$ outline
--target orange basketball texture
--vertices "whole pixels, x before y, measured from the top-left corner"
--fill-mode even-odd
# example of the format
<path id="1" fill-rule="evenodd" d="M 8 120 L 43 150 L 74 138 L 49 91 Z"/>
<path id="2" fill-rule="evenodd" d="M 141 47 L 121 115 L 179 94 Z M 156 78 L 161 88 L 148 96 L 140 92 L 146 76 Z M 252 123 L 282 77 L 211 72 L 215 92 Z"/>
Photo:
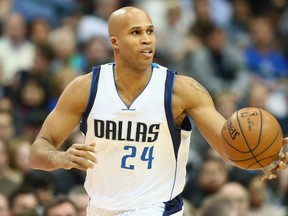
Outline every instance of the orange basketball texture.
<path id="1" fill-rule="evenodd" d="M 232 114 L 226 121 L 222 129 L 221 144 L 223 153 L 232 164 L 243 169 L 261 169 L 269 165 L 272 161 L 277 160 L 282 147 L 283 134 L 280 125 L 273 115 L 266 111 L 265 110 L 253 107 L 248 107 L 239 110 Z"/>

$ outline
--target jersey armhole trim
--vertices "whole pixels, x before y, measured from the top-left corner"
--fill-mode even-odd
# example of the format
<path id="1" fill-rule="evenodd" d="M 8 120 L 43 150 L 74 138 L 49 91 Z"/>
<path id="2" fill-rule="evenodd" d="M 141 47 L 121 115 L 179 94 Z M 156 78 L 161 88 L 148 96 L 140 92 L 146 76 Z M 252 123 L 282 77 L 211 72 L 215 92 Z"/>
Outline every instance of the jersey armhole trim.
<path id="1" fill-rule="evenodd" d="M 93 103 L 95 99 L 98 87 L 98 83 L 99 79 L 101 66 L 96 66 L 98 67 L 93 67 L 92 72 L 92 78 L 90 88 L 89 98 L 88 101 L 87 106 L 84 113 L 83 113 L 80 126 L 80 131 L 81 129 L 82 133 L 86 134 L 87 130 L 87 119 L 90 112 L 93 106 Z"/>

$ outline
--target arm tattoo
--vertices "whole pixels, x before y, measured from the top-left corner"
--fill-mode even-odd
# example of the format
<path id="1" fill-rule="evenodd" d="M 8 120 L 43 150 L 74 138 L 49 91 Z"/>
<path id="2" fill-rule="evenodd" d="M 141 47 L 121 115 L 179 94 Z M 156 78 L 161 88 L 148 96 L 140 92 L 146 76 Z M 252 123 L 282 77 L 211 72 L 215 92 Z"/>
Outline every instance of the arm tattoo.
<path id="1" fill-rule="evenodd" d="M 190 84 L 194 89 L 202 93 L 203 94 L 209 95 L 208 91 L 200 84 L 198 82 L 192 81 L 191 80 Z"/>

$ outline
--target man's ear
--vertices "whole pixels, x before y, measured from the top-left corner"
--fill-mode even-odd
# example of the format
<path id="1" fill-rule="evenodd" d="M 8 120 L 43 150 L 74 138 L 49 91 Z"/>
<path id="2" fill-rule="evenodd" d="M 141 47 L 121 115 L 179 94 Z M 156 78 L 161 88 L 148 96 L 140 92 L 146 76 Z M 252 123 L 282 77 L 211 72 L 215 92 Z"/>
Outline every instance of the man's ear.
<path id="1" fill-rule="evenodd" d="M 110 39 L 110 43 L 111 45 L 114 49 L 117 48 L 118 48 L 118 43 L 116 38 L 115 37 L 111 37 Z"/>

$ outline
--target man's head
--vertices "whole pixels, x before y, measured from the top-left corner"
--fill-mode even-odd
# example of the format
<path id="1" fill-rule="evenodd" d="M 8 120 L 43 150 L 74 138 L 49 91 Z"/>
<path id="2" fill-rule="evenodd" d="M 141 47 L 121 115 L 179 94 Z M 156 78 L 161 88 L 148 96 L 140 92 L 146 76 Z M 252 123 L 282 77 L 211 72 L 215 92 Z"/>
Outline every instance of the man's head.
<path id="1" fill-rule="evenodd" d="M 228 195 L 221 194 L 217 193 L 215 193 L 205 198 L 204 202 L 203 202 L 201 210 L 202 210 L 202 216 L 211 216 L 209 215 L 218 216 L 236 216 L 238 215 L 236 206 L 233 202 Z"/>
<path id="2" fill-rule="evenodd" d="M 249 207 L 249 194 L 247 188 L 244 187 L 244 186 L 237 182 L 227 182 L 226 184 L 222 186 L 222 187 L 219 191 L 220 194 L 223 194 L 229 196 L 230 199 L 233 200 L 238 210 L 240 216 L 245 216 Z"/>
<path id="3" fill-rule="evenodd" d="M 16 129 L 15 127 L 13 113 L 10 111 L 0 110 L 0 139 L 5 140 L 3 141 L 7 142 L 14 137 Z"/>
<path id="4" fill-rule="evenodd" d="M 156 38 L 154 32 L 154 27 L 152 23 L 151 19 L 147 13 L 140 9 L 133 7 L 124 7 L 112 13 L 109 19 L 108 23 L 108 27 L 110 39 L 110 42 L 114 51 L 115 61 L 124 64 L 129 62 L 129 65 L 133 64 L 135 58 L 135 65 L 143 63 L 143 64 L 147 65 L 147 63 L 151 64 L 154 54 L 155 50 Z"/>
<path id="5" fill-rule="evenodd" d="M 200 169 L 200 172 L 198 178 L 198 183 L 202 190 L 207 192 L 208 193 L 213 193 L 217 191 L 227 182 L 228 174 L 227 168 L 222 160 L 215 158 L 217 159 L 208 159 L 204 161 Z"/>
<path id="6" fill-rule="evenodd" d="M 86 216 L 86 209 L 89 204 L 89 201 L 90 199 L 83 185 L 76 185 L 70 190 L 68 194 L 68 198 L 72 201 L 73 201 L 77 208 L 78 212 L 78 216 Z"/>
<path id="7" fill-rule="evenodd" d="M 9 210 L 8 199 L 4 194 L 0 193 L 0 215 L 3 216 L 9 216 Z"/>
<path id="8" fill-rule="evenodd" d="M 77 208 L 73 202 L 65 196 L 59 195 L 53 200 L 46 205 L 45 204 L 44 215 L 47 216 L 74 216 L 78 215 L 77 210 Z"/>
<path id="9" fill-rule="evenodd" d="M 29 214 L 34 215 L 39 204 L 37 196 L 32 188 L 24 186 L 20 186 L 20 187 L 16 189 L 11 193 L 9 197 L 9 201 L 10 211 L 12 216 L 16 215 L 25 214 Z"/>

